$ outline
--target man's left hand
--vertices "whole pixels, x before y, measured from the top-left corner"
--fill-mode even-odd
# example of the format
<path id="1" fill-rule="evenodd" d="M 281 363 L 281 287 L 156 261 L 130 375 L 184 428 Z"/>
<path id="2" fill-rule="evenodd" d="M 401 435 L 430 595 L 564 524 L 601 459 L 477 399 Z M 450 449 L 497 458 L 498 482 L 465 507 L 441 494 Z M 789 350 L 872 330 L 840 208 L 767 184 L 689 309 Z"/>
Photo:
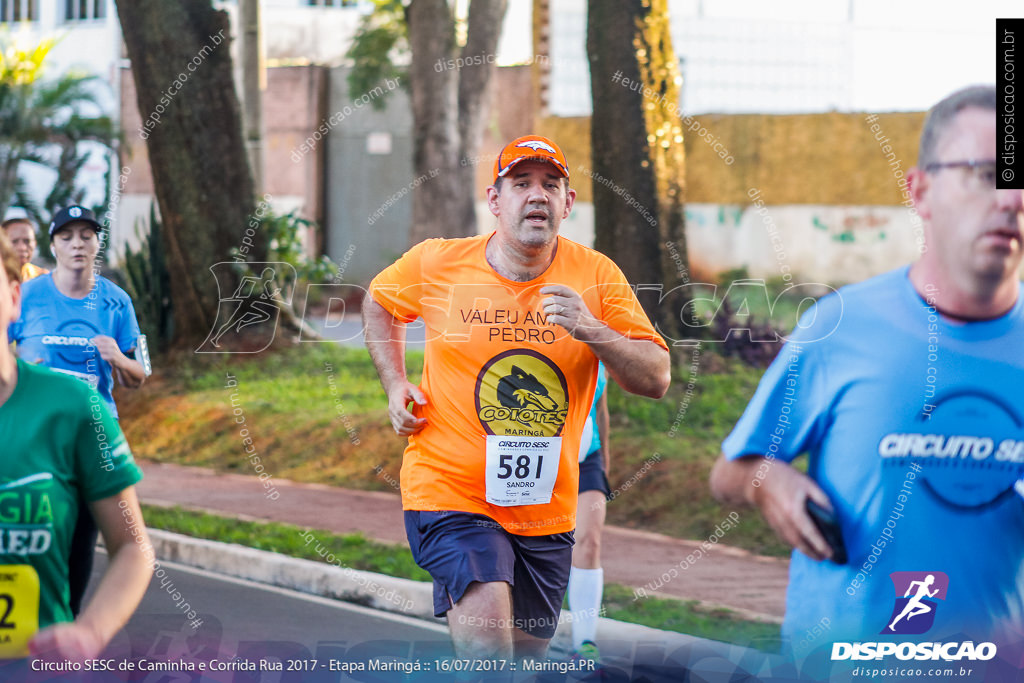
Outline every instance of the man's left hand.
<path id="1" fill-rule="evenodd" d="M 543 309 L 546 315 L 547 321 L 563 327 L 571 336 L 581 341 L 587 341 L 588 336 L 604 325 L 601 321 L 593 316 L 580 295 L 568 286 L 560 285 L 549 285 L 541 288 L 540 293 L 548 296 L 542 302 Z"/>
<path id="2" fill-rule="evenodd" d="M 123 355 L 115 340 L 108 336 L 100 335 L 93 338 L 91 342 L 96 348 L 102 359 L 113 366 Z"/>

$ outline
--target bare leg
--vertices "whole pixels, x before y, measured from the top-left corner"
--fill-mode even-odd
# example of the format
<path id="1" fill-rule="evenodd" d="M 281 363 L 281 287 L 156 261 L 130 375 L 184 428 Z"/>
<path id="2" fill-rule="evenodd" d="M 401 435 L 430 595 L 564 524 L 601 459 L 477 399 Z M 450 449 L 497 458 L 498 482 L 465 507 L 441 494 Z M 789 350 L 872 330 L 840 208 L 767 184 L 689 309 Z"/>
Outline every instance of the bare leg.
<path id="1" fill-rule="evenodd" d="M 470 659 L 511 659 L 513 652 L 511 588 L 507 582 L 473 582 L 463 596 L 447 613 L 448 622 L 456 657 Z"/>
<path id="2" fill-rule="evenodd" d="M 580 493 L 577 509 L 577 525 L 567 592 L 572 626 L 572 644 L 574 651 L 579 652 L 588 641 L 592 643 L 597 640 L 597 630 L 603 592 L 603 573 L 600 556 L 601 540 L 606 511 L 606 497 L 601 491 L 588 490 Z"/>
<path id="3" fill-rule="evenodd" d="M 595 569 L 601 567 L 600 560 L 601 534 L 606 516 L 606 497 L 601 491 L 589 490 L 579 494 L 577 510 L 577 524 L 575 534 L 575 544 L 572 557 L 572 566 L 584 569 Z"/>
<path id="4" fill-rule="evenodd" d="M 539 659 L 545 657 L 550 640 L 549 638 L 540 638 L 532 636 L 517 628 L 512 633 L 514 644 L 515 655 L 517 659 L 528 659 L 526 658 Z"/>

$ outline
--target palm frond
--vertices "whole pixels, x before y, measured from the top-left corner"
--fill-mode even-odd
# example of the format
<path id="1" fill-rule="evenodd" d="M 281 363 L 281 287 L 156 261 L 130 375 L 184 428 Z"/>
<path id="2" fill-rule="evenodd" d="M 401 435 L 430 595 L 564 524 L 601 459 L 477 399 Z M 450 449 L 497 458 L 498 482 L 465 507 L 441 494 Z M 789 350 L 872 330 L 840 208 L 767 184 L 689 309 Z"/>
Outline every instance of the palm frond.
<path id="1" fill-rule="evenodd" d="M 88 156 L 88 151 L 80 150 L 80 143 L 93 142 L 113 150 L 123 137 L 109 116 L 103 114 L 99 96 L 102 82 L 98 77 L 69 72 L 52 80 L 42 79 L 47 58 L 58 39 L 46 38 L 26 47 L 11 39 L 9 34 L 0 31 L 0 208 L 5 206 L 18 194 L 14 181 L 21 161 L 42 164 L 57 172 L 57 180 L 41 210 L 50 212 L 55 207 L 80 200 L 85 192 L 76 186 L 76 179 Z"/>

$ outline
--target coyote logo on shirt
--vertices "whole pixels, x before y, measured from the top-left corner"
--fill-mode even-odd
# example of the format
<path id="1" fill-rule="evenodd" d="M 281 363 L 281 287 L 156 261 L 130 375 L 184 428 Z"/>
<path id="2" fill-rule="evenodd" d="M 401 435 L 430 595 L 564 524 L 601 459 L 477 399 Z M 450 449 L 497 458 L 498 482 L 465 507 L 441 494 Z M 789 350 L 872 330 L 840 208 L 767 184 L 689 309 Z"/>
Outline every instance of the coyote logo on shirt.
<path id="1" fill-rule="evenodd" d="M 530 407 L 541 410 L 555 410 L 558 406 L 548 395 L 547 389 L 539 382 L 535 376 L 526 372 L 513 364 L 511 373 L 500 380 L 497 389 L 498 401 L 504 406 L 510 408 L 525 408 Z"/>
<path id="2" fill-rule="evenodd" d="M 475 391 L 477 413 L 487 435 L 556 436 L 560 434 L 568 411 L 567 384 L 563 373 L 550 359 L 532 350 L 519 349 L 500 353 L 486 363 L 478 375 Z"/>

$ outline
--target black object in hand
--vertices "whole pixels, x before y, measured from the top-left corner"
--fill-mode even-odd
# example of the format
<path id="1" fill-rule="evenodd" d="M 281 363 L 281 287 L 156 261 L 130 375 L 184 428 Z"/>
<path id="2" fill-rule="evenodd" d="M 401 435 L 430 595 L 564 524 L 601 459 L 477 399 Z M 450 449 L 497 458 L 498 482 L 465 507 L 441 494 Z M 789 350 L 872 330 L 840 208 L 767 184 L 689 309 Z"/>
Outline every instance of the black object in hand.
<path id="1" fill-rule="evenodd" d="M 817 528 L 833 551 L 831 559 L 836 564 L 845 564 L 848 558 L 839 523 L 834 512 L 825 508 L 810 498 L 806 498 L 806 510 Z"/>

